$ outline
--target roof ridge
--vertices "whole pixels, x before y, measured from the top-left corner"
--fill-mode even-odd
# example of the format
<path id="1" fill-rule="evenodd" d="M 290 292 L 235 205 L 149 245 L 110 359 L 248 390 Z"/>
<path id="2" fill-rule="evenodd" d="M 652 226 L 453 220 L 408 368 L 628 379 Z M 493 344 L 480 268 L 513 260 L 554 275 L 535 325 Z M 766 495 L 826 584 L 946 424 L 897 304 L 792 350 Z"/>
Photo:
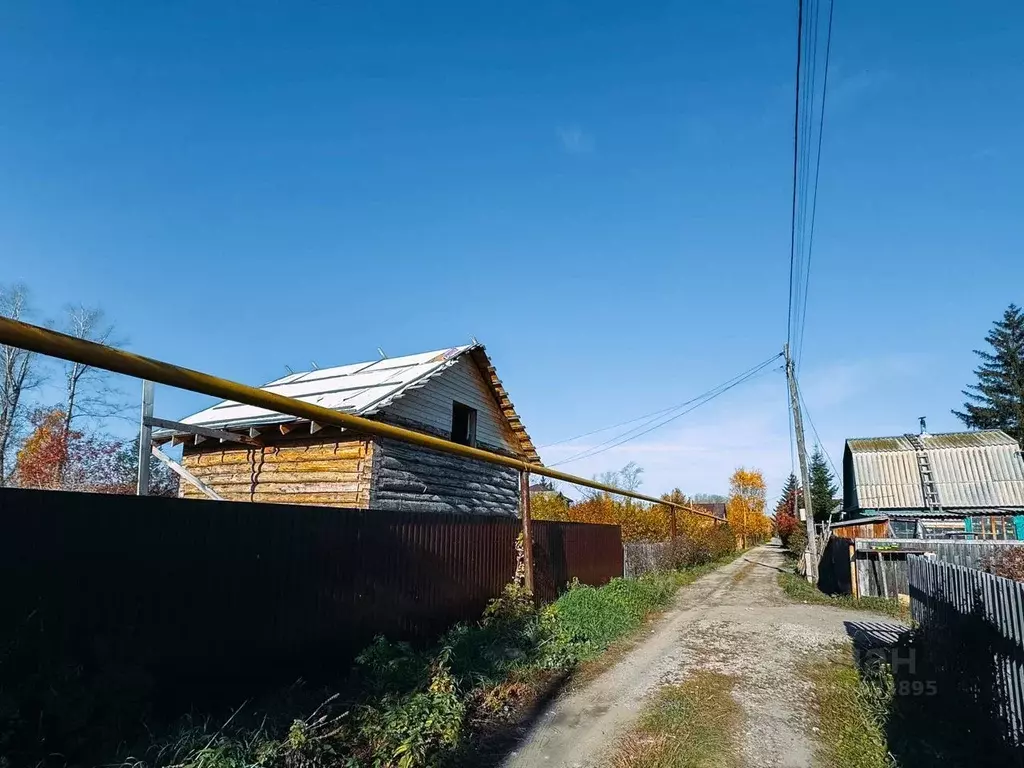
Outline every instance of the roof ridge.
<path id="1" fill-rule="evenodd" d="M 846 443 L 862 441 L 889 440 L 898 440 L 913 437 L 917 437 L 925 439 L 930 438 L 956 437 L 961 436 L 968 437 L 989 434 L 999 434 L 1006 437 L 1009 440 L 1014 440 L 1005 430 L 993 428 L 994 429 L 973 430 L 949 432 L 939 432 L 917 433 L 908 432 L 892 435 L 868 436 L 846 438 Z"/>

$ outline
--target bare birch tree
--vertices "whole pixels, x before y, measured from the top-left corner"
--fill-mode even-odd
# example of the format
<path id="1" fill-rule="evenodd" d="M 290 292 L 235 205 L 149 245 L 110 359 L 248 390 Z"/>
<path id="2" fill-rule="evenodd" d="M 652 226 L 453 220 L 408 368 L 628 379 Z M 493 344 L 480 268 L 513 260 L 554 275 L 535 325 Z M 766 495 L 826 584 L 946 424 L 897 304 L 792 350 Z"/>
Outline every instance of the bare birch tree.
<path id="1" fill-rule="evenodd" d="M 11 345 L 0 345 L 0 485 L 5 485 L 9 474 L 8 458 L 14 447 L 25 416 L 25 393 L 41 383 L 42 377 L 35 370 L 35 354 Z M 28 290 L 24 285 L 18 284 L 8 287 L 0 285 L 0 315 L 17 320 L 24 319 L 31 314 Z"/>
<path id="2" fill-rule="evenodd" d="M 102 418 L 116 415 L 125 408 L 124 394 L 111 384 L 111 375 L 104 370 L 73 361 L 65 361 L 64 366 L 65 383 L 64 434 L 70 434 L 74 420 L 79 417 Z M 107 322 L 102 309 L 79 304 L 65 306 L 64 332 L 77 338 L 111 346 L 120 346 L 123 342 L 115 338 L 115 325 Z"/>

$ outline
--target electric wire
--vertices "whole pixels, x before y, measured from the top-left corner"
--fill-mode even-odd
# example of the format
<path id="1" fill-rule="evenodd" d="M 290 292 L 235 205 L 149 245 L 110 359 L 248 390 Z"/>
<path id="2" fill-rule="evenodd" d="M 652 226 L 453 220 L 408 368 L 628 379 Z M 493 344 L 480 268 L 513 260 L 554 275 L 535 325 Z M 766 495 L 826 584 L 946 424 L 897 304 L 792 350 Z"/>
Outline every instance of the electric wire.
<path id="1" fill-rule="evenodd" d="M 793 321 L 794 275 L 796 256 L 796 247 L 797 196 L 799 165 L 800 97 L 800 82 L 802 58 L 803 11 L 804 5 L 802 0 L 798 0 L 797 43 L 796 76 L 794 122 L 793 157 L 790 253 L 789 282 L 789 292 L 787 316 L 787 345 L 792 342 Z"/>
<path id="2" fill-rule="evenodd" d="M 797 390 L 798 397 L 803 407 L 803 412 L 806 417 L 815 437 L 816 443 L 821 449 L 829 463 L 837 480 L 841 489 L 843 484 L 842 476 L 820 437 L 810 413 L 798 382 L 795 382 Z"/>
<path id="3" fill-rule="evenodd" d="M 605 446 L 614 447 L 611 443 L 620 444 L 626 441 L 622 438 L 630 439 L 640 435 L 635 433 L 645 433 L 645 428 L 657 421 L 660 416 L 656 416 L 635 427 L 613 436 L 603 442 L 588 447 L 556 463 L 565 463 L 600 453 Z M 693 398 L 679 407 L 696 403 L 696 408 L 720 390 L 758 372 L 781 355 L 776 355 L 756 365 L 740 374 Z M 694 409 L 690 407 L 684 413 Z M 675 419 L 674 415 L 669 420 Z M 652 429 L 661 425 L 657 424 Z M 678 410 L 676 407 L 671 410 Z"/>
<path id="4" fill-rule="evenodd" d="M 640 421 L 649 420 L 653 417 L 660 416 L 690 404 L 699 398 L 693 398 L 693 399 L 624 421 L 608 426 L 596 429 L 567 438 L 543 445 L 538 446 L 538 450 L 563 444 L 572 442 L 576 440 Z"/>
<path id="5" fill-rule="evenodd" d="M 560 441 L 559 443 L 566 443 L 580 438 L 616 427 L 642 420 L 645 423 L 626 431 L 613 436 L 607 440 L 594 446 L 591 446 L 578 453 L 585 453 L 608 444 L 634 432 L 642 429 L 667 413 L 677 410 L 704 398 L 710 394 L 753 371 L 759 370 L 763 366 L 778 358 L 781 354 L 772 357 L 760 363 L 707 391 L 682 403 L 650 413 L 640 417 L 622 422 L 611 427 L 600 428 L 576 437 Z M 567 459 L 563 459 L 562 462 L 575 458 L 579 454 L 574 454 Z"/>
<path id="6" fill-rule="evenodd" d="M 818 121 L 818 135 L 810 219 L 808 237 L 806 264 L 804 274 L 803 306 L 801 312 L 801 328 L 799 342 L 797 348 L 797 361 L 801 360 L 807 309 L 807 303 L 815 226 L 818 185 L 820 174 L 821 157 L 825 109 L 828 90 L 828 79 L 831 49 L 834 9 L 834 0 L 830 0 L 827 30 L 821 103 Z"/>
<path id="7" fill-rule="evenodd" d="M 554 463 L 552 467 L 571 462 L 593 457 L 647 434 L 687 414 L 717 397 L 736 386 L 771 371 L 759 371 L 759 372 L 733 384 L 719 392 L 708 397 L 703 401 L 648 428 L 635 434 L 601 448 Z M 783 370 L 779 368 L 772 370 Z"/>
<path id="8" fill-rule="evenodd" d="M 780 353 L 693 399 L 690 407 L 652 424 L 657 419 L 652 419 L 639 426 L 618 435 L 597 445 L 586 449 L 550 465 L 553 467 L 591 457 L 599 454 L 649 433 L 673 421 L 718 397 L 736 386 L 757 376 L 780 357 Z"/>

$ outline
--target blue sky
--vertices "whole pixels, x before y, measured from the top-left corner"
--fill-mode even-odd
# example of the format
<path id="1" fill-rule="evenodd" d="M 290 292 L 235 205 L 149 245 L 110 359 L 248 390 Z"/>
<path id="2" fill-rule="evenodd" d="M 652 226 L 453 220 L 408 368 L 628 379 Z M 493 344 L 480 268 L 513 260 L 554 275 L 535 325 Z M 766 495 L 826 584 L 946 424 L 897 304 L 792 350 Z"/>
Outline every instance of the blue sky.
<path id="1" fill-rule="evenodd" d="M 529 430 L 540 445 L 686 400 L 775 353 L 785 340 L 788 264 L 795 3 L 284 4 L 259 2 L 98 4 L 38 2 L 0 6 L 0 282 L 27 282 L 43 317 L 55 317 L 66 301 L 100 304 L 119 325 L 135 351 L 250 383 L 261 383 L 313 361 L 327 365 L 455 345 L 475 336 L 486 344 Z M 990 322 L 1021 296 L 1024 165 L 1024 8 L 1018 4 L 838 2 L 802 377 L 810 414 L 837 462 L 846 436 L 909 432 L 925 414 L 933 431 L 959 428 L 952 415 Z M 757 380 L 633 443 L 564 468 L 587 475 L 635 460 L 647 469 L 644 490 L 724 491 L 730 470 L 740 463 L 764 468 L 774 495 L 790 464 L 783 376 Z M 156 411 L 173 419 L 207 404 L 203 397 L 160 389 Z M 587 446 L 587 440 L 541 453 L 549 463 Z"/>

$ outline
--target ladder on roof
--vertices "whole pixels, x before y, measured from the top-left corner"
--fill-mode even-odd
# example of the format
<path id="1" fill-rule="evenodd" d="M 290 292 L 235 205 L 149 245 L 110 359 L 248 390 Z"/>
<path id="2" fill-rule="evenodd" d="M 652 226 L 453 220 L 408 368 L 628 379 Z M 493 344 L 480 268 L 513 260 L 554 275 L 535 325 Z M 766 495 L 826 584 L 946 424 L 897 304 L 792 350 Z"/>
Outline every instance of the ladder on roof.
<path id="1" fill-rule="evenodd" d="M 942 511 L 942 506 L 926 449 L 918 434 L 906 434 L 907 438 L 915 450 L 917 463 L 925 506 L 931 511 Z"/>

